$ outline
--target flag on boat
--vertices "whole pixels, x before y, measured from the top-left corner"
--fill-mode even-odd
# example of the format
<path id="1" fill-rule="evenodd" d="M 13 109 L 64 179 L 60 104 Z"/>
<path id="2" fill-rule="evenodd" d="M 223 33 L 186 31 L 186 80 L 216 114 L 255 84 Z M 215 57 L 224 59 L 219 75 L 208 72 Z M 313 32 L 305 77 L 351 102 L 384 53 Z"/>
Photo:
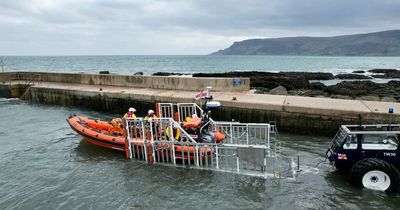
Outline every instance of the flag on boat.
<path id="1" fill-rule="evenodd" d="M 207 91 L 199 91 L 201 92 L 197 93 L 195 97 L 196 99 L 197 100 L 205 98 L 207 95 Z"/>

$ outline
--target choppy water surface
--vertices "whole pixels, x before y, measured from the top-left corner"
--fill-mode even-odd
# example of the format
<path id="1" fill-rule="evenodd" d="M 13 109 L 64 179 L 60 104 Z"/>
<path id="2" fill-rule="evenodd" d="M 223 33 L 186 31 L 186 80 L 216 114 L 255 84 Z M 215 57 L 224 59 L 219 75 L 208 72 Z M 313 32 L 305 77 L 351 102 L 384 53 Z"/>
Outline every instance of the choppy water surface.
<path id="1" fill-rule="evenodd" d="M 344 57 L 322 56 L 244 56 L 237 55 L 227 56 L 189 55 L 165 56 L 125 55 L 119 56 L 0 56 L 6 65 L 5 71 L 44 71 L 79 72 L 96 73 L 102 70 L 108 70 L 113 73 L 126 74 L 131 74 L 140 71 L 149 74 L 160 71 L 161 72 L 191 73 L 200 72 L 216 72 L 239 71 L 296 71 L 315 72 L 350 73 L 355 70 L 367 70 L 377 68 L 393 68 L 400 69 L 400 57 Z"/>
<path id="2" fill-rule="evenodd" d="M 231 209 L 398 209 L 400 205 L 400 194 L 391 195 L 360 189 L 350 186 L 344 175 L 334 173 L 328 164 L 321 164 L 318 169 L 314 168 L 317 163 L 324 160 L 324 152 L 330 138 L 281 134 L 286 153 L 295 156 L 300 155 L 303 172 L 299 175 L 295 181 L 287 180 L 274 181 L 225 173 L 183 169 L 170 167 L 144 165 L 142 161 L 126 160 L 122 153 L 100 148 L 83 141 L 81 137 L 71 130 L 65 120 L 72 113 L 80 114 L 103 119 L 112 117 L 112 115 L 73 108 L 38 105 L 16 100 L 0 99 L 0 209 L 143 209 L 147 208 L 184 209 L 208 209 L 212 208 Z"/>

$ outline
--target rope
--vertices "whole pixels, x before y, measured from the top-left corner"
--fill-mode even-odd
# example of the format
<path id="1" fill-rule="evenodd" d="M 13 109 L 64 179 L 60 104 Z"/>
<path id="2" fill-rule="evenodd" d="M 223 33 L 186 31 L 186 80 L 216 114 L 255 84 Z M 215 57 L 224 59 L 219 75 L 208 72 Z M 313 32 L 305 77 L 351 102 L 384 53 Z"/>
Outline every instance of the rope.
<path id="1" fill-rule="evenodd" d="M 322 163 L 326 162 L 327 158 L 326 156 L 325 159 L 322 161 L 318 162 L 314 168 L 318 168 L 318 166 Z"/>

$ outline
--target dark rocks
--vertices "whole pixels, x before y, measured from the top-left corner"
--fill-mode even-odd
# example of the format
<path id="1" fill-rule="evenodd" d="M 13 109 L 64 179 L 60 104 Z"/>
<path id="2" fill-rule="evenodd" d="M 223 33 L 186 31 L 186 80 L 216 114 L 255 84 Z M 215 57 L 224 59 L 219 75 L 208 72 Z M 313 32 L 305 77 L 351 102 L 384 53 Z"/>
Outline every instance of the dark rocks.
<path id="1" fill-rule="evenodd" d="M 357 70 L 352 72 L 353 73 L 360 74 L 364 74 L 366 72 L 362 70 Z"/>
<path id="2" fill-rule="evenodd" d="M 372 75 L 372 77 L 377 78 L 400 78 L 400 71 L 395 69 L 374 69 L 367 71 L 375 74 Z"/>
<path id="3" fill-rule="evenodd" d="M 335 76 L 337 77 L 335 78 L 340 79 L 370 79 L 372 78 L 364 75 L 356 74 L 339 74 Z"/>
<path id="4" fill-rule="evenodd" d="M 177 73 L 163 72 L 158 72 L 151 74 L 154 76 L 176 76 L 189 75 L 187 74 L 181 73 Z"/>
<path id="5" fill-rule="evenodd" d="M 338 84 L 327 87 L 326 92 L 332 95 L 346 95 L 354 98 L 360 96 L 367 95 L 377 89 L 381 88 L 381 85 L 370 81 L 354 81 L 350 82 L 344 81 L 345 82 L 338 83 Z"/>
<path id="6" fill-rule="evenodd" d="M 141 76 L 145 74 L 142 72 L 137 72 L 132 75 L 137 76 Z"/>
<path id="7" fill-rule="evenodd" d="M 176 75 L 174 73 L 164 72 L 158 72 L 151 74 L 154 76 L 167 76 Z"/>
<path id="8" fill-rule="evenodd" d="M 398 80 L 394 80 L 390 81 L 386 84 L 388 85 L 392 88 L 400 88 L 400 81 Z"/>
<path id="9" fill-rule="evenodd" d="M 99 74 L 110 74 L 110 72 L 108 71 L 99 71 Z"/>
<path id="10" fill-rule="evenodd" d="M 253 92 L 256 94 L 267 94 L 269 91 L 269 89 L 261 87 L 257 87 L 257 89 Z"/>
<path id="11" fill-rule="evenodd" d="M 370 69 L 372 70 L 368 70 L 368 72 L 375 73 L 384 73 L 384 74 L 393 72 L 397 72 L 399 70 L 393 69 Z"/>
<path id="12" fill-rule="evenodd" d="M 250 77 L 250 83 L 251 87 L 261 87 L 265 88 L 272 89 L 278 86 L 282 86 L 286 88 L 287 90 L 302 89 L 308 89 L 309 85 L 309 81 L 303 78 L 289 77 L 268 76 L 259 76 L 257 77 Z"/>
<path id="13" fill-rule="evenodd" d="M 251 87 L 256 89 L 255 93 L 265 94 L 293 95 L 315 97 L 325 97 L 345 99 L 360 99 L 367 100 L 390 101 L 400 101 L 400 81 L 396 81 L 394 80 L 384 84 L 380 84 L 369 81 L 370 77 L 363 75 L 364 71 L 355 71 L 351 74 L 340 74 L 335 77 L 330 73 L 298 72 L 281 72 L 277 73 L 252 71 L 250 72 L 237 72 L 215 73 L 199 73 L 192 75 L 195 77 L 231 77 L 235 78 L 245 77 L 249 77 Z M 367 71 L 376 74 L 384 74 L 375 76 L 386 77 L 400 77 L 400 71 L 393 69 L 374 69 Z M 320 82 L 314 82 L 310 83 L 309 80 L 329 80 L 334 79 L 341 79 L 364 80 L 362 81 L 345 81 L 335 85 L 327 86 Z M 274 90 L 272 89 L 279 87 L 278 89 Z M 282 91 L 286 88 L 286 92 Z"/>
<path id="14" fill-rule="evenodd" d="M 382 85 L 384 88 L 380 91 L 395 97 L 400 97 L 400 81 L 392 80 L 385 84 L 382 84 Z"/>
<path id="15" fill-rule="evenodd" d="M 268 94 L 277 95 L 287 95 L 288 93 L 285 87 L 281 86 L 277 86 L 279 87 L 274 88 L 268 92 L 270 93 Z"/>
<path id="16" fill-rule="evenodd" d="M 300 95 L 302 96 L 315 97 L 319 97 L 323 96 L 324 97 L 328 97 L 328 94 L 322 90 L 310 90 L 306 91 L 302 94 Z"/>
<path id="17" fill-rule="evenodd" d="M 334 79 L 334 78 L 333 74 L 329 73 L 315 72 L 284 72 L 274 73 L 270 72 L 248 71 L 234 71 L 236 72 L 215 73 L 197 73 L 193 74 L 193 77 L 251 77 L 264 77 L 268 76 L 281 77 L 291 77 L 300 78 L 308 80 L 325 80 Z"/>
<path id="18" fill-rule="evenodd" d="M 323 83 L 319 82 L 314 82 L 310 83 L 310 89 L 315 90 L 320 90 L 324 91 L 326 88 L 326 87 Z"/>
<path id="19" fill-rule="evenodd" d="M 277 74 L 280 74 L 289 77 L 303 77 L 307 80 L 329 80 L 334 79 L 334 77 L 332 73 L 313 72 L 281 72 Z"/>
<path id="20" fill-rule="evenodd" d="M 400 72 L 395 72 L 391 73 L 387 73 L 383 75 L 371 75 L 372 77 L 377 78 L 389 79 L 394 78 L 400 78 Z"/>
<path id="21" fill-rule="evenodd" d="M 354 99 L 364 100 L 383 101 L 390 101 L 399 100 L 400 96 L 400 81 L 391 81 L 385 84 L 379 84 L 369 81 L 354 81 L 350 82 L 342 82 L 336 85 L 331 86 L 327 87 L 327 93 L 332 97 L 335 95 L 339 95 L 346 96 L 350 97 Z"/>
<path id="22" fill-rule="evenodd" d="M 304 89 L 309 89 L 309 80 L 325 80 L 334 79 L 334 75 L 330 73 L 312 72 L 283 72 L 277 73 L 252 71 L 246 72 L 242 72 L 237 72 L 215 73 L 199 73 L 193 74 L 193 77 L 249 77 L 251 87 L 261 87 L 269 89 L 272 89 L 278 86 L 284 86 L 287 90 Z"/>

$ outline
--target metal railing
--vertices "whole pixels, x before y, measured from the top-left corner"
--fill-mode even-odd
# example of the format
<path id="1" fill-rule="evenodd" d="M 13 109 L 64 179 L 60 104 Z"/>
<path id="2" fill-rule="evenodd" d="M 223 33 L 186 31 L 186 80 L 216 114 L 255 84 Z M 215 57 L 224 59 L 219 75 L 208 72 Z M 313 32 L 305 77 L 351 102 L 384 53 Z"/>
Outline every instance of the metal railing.
<path id="1" fill-rule="evenodd" d="M 275 123 L 264 124 L 260 123 L 247 123 L 231 122 L 215 121 L 210 118 L 209 121 L 202 125 L 201 130 L 207 128 L 210 130 L 215 132 L 218 131 L 224 134 L 228 137 L 228 142 L 232 144 L 263 145 L 270 145 L 270 139 L 276 140 L 279 138 Z M 179 116 L 174 119 L 180 123 L 184 122 L 187 117 L 194 117 L 192 116 L 203 117 L 204 111 L 195 103 L 179 103 L 175 104 L 171 103 L 158 103 L 158 107 L 159 117 L 174 118 L 176 113 Z"/>
<path id="2" fill-rule="evenodd" d="M 181 166 L 192 168 L 210 170 L 222 171 L 241 174 L 263 177 L 294 177 L 293 162 L 292 158 L 278 157 L 271 151 L 269 138 L 270 128 L 269 124 L 247 124 L 233 123 L 229 124 L 225 122 L 221 123 L 212 121 L 214 129 L 230 133 L 223 143 L 200 143 L 183 129 L 179 123 L 170 118 L 146 119 L 135 120 L 129 119 L 126 120 L 127 144 L 127 153 L 129 158 L 141 159 L 146 161 L 147 163 L 169 165 L 180 167 Z"/>
<path id="3" fill-rule="evenodd" d="M 179 118 L 179 123 L 184 122 L 187 117 L 191 117 L 195 116 L 200 117 L 203 115 L 204 111 L 195 103 L 178 103 L 177 106 Z"/>
<path id="4" fill-rule="evenodd" d="M 210 120 L 211 131 L 219 131 L 227 136 L 226 142 L 232 144 L 255 145 L 266 145 L 269 149 L 270 141 L 270 128 L 271 130 L 270 124 L 247 123 L 227 122 L 221 122 Z"/>
<path id="5" fill-rule="evenodd" d="M 157 108 L 158 114 L 160 117 L 167 118 L 173 118 L 180 123 L 184 122 L 187 117 L 191 117 L 195 116 L 200 117 L 203 115 L 204 111 L 195 103 L 175 103 L 177 104 L 169 103 L 157 103 Z M 175 115 L 176 113 L 177 117 Z"/>
<path id="6" fill-rule="evenodd" d="M 25 85 L 26 87 L 35 83 L 36 82 L 41 82 L 41 74 L 34 74 L 30 77 L 26 77 L 20 74 L 21 73 L 16 73 L 16 75 L 11 77 L 8 81 L 10 85 L 16 83 L 20 85 Z"/>
<path id="7" fill-rule="evenodd" d="M 157 108 L 159 117 L 166 118 L 174 118 L 174 107 L 173 103 L 157 103 Z"/>

